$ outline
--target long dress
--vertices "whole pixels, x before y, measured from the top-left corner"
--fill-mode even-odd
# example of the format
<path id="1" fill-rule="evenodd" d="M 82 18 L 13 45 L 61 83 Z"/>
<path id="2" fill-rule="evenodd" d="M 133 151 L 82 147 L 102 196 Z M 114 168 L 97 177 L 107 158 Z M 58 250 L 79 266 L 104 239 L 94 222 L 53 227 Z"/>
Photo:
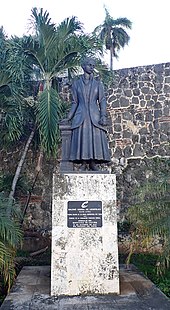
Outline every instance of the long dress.
<path id="1" fill-rule="evenodd" d="M 91 103 L 90 102 L 91 81 L 85 81 L 83 78 L 82 80 L 84 84 L 86 97 L 85 104 L 85 115 L 83 123 L 78 127 L 72 130 L 71 144 L 70 153 L 70 159 L 71 161 L 79 163 L 83 161 L 88 161 L 93 160 L 99 163 L 110 162 L 110 156 L 108 148 L 108 144 L 107 140 L 106 131 L 99 128 L 94 125 L 91 120 L 89 107 Z"/>

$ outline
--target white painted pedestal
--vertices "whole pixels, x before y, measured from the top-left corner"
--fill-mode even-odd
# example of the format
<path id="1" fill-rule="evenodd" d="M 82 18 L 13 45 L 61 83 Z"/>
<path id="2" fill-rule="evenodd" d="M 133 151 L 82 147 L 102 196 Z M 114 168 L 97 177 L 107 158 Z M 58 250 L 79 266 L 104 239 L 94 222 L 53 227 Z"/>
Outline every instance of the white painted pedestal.
<path id="1" fill-rule="evenodd" d="M 56 296 L 63 295 L 67 295 L 71 296 L 83 294 L 107 294 L 112 293 L 119 294 L 118 248 L 117 239 L 116 193 L 116 180 L 115 175 L 109 174 L 72 174 L 55 174 L 53 182 L 52 232 L 52 260 L 51 283 L 51 294 Z M 71 227 L 68 228 L 67 218 L 69 213 L 68 202 L 74 205 L 74 201 L 79 201 L 82 208 L 86 208 L 86 212 L 90 212 L 91 214 L 86 221 L 74 219 L 77 209 L 73 217 L 69 216 L 71 220 Z M 102 223 L 97 227 L 93 228 L 89 226 L 95 226 L 100 215 L 96 217 L 95 211 L 88 209 L 88 201 L 92 205 L 94 201 L 98 201 L 102 207 Z M 73 226 L 88 226 L 83 228 L 74 228 Z M 82 206 L 83 201 L 85 203 L 83 207 Z"/>

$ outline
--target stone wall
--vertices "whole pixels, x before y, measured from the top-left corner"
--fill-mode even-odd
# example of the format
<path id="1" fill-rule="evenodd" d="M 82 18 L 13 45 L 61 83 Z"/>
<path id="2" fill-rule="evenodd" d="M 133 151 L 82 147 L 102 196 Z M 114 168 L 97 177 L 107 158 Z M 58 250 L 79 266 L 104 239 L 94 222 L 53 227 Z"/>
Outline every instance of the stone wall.
<path id="1" fill-rule="evenodd" d="M 117 174 L 117 205 L 119 212 L 120 220 L 126 219 L 126 211 L 132 202 L 133 191 L 138 187 L 145 183 L 147 179 L 154 176 L 159 179 L 160 173 L 167 170 L 166 158 L 170 158 L 170 63 L 165 64 L 161 64 L 118 70 L 114 72 L 114 81 L 108 92 L 108 113 L 110 117 L 109 130 L 109 142 L 113 163 L 111 167 L 112 172 Z"/>
<path id="2" fill-rule="evenodd" d="M 41 170 L 37 177 L 37 172 L 36 167 L 38 163 L 39 157 L 39 153 L 32 148 L 28 152 L 23 166 L 21 171 L 21 175 L 23 179 L 22 183 L 23 183 L 28 187 L 24 189 L 19 186 L 16 191 L 16 196 L 19 200 L 22 206 L 23 211 L 27 202 L 29 195 L 29 189 L 32 193 L 27 210 L 27 215 L 24 222 L 24 228 L 31 231 L 36 229 L 40 231 L 49 230 L 51 229 L 51 202 L 52 180 L 53 172 L 54 168 L 57 164 L 57 160 L 48 160 L 45 158 L 42 159 Z M 12 146 L 11 144 L 10 150 L 7 151 L 2 149 L 0 151 L 0 176 L 3 175 L 12 176 L 15 172 L 19 161 L 23 153 L 24 145 L 20 143 L 18 146 Z M 34 188 L 32 189 L 35 179 L 37 178 Z"/>
<path id="3" fill-rule="evenodd" d="M 114 72 L 114 81 L 112 86 L 109 90 L 108 101 L 108 109 L 110 117 L 109 138 L 111 151 L 113 159 L 119 159 L 120 163 L 130 159 L 159 156 L 170 156 L 170 149 L 169 145 L 170 139 L 170 63 L 155 65 L 118 70 Z"/>

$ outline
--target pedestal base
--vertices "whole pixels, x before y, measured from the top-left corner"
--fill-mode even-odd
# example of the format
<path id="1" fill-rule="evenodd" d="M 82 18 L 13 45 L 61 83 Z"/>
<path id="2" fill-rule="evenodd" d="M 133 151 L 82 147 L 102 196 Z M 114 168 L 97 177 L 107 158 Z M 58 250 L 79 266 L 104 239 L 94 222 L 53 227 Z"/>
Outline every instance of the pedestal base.
<path id="1" fill-rule="evenodd" d="M 67 295 L 71 296 L 83 294 L 105 294 L 114 293 L 119 294 L 118 250 L 117 239 L 116 195 L 116 184 L 115 175 L 107 174 L 62 174 L 58 175 L 54 175 L 52 221 L 52 261 L 51 284 L 51 295 Z"/>

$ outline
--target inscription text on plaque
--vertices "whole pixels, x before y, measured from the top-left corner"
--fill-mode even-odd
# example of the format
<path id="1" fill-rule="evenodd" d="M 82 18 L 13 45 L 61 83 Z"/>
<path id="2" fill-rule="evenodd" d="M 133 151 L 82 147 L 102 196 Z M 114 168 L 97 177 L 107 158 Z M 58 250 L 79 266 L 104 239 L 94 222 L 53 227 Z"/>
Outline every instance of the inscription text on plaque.
<path id="1" fill-rule="evenodd" d="M 93 228 L 102 227 L 102 201 L 68 201 L 67 210 L 67 226 L 70 228 Z"/>

